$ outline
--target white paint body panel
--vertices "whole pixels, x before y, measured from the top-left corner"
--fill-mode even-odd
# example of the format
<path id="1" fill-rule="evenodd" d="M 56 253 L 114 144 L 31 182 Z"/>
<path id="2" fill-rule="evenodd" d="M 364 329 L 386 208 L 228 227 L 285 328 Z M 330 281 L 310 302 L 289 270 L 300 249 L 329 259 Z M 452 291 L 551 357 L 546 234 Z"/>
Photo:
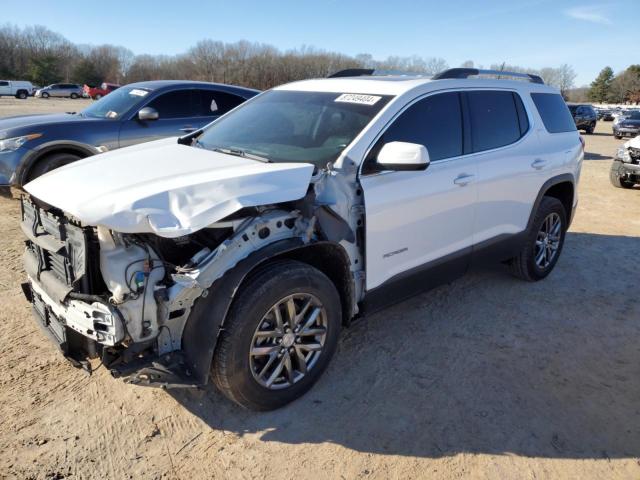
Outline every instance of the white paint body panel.
<path id="1" fill-rule="evenodd" d="M 363 176 L 361 182 L 365 196 L 367 253 L 366 258 L 367 275 L 366 280 L 367 289 L 375 288 L 396 275 L 471 246 L 473 242 L 473 229 L 476 194 L 476 187 L 472 181 L 463 187 L 453 183 L 457 176 L 477 174 L 475 159 L 461 157 L 431 163 L 425 171 L 399 171 Z"/>
<path id="2" fill-rule="evenodd" d="M 91 157 L 53 171 L 25 185 L 25 189 L 35 197 L 72 215 L 87 225 L 103 226 L 124 233 L 151 233 L 170 238 L 190 234 L 226 217 L 244 207 L 266 205 L 299 199 L 305 195 L 313 172 L 313 165 L 301 163 L 266 163 L 182 145 L 173 137 Z"/>

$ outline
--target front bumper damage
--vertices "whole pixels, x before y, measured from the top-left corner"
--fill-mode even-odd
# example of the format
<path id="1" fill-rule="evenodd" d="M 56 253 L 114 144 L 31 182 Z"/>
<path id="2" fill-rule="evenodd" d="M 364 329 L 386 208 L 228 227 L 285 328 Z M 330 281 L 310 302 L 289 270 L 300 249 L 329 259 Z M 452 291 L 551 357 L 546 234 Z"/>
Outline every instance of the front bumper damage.
<path id="1" fill-rule="evenodd" d="M 91 373 L 92 369 L 90 360 L 99 358 L 114 376 L 134 384 L 163 387 L 197 387 L 184 365 L 180 351 L 174 351 L 169 354 L 160 355 L 150 347 L 153 342 L 132 343 L 129 337 L 124 313 L 105 296 L 96 294 L 102 284 L 98 267 L 89 263 L 88 256 L 97 254 L 98 245 L 93 230 L 72 221 L 61 215 L 56 215 L 39 208 L 30 200 L 22 198 L 22 229 L 27 238 L 24 259 L 27 281 L 21 285 L 26 298 L 31 303 L 36 323 L 74 366 Z"/>

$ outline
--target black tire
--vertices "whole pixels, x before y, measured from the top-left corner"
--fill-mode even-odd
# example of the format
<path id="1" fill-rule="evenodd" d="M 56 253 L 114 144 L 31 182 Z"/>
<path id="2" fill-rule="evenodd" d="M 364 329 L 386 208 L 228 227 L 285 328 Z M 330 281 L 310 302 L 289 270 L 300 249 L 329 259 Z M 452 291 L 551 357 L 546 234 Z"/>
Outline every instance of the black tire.
<path id="1" fill-rule="evenodd" d="M 593 134 L 595 127 L 595 122 L 585 129 L 586 134 Z"/>
<path id="2" fill-rule="evenodd" d="M 29 171 L 26 176 L 26 183 L 33 180 L 38 177 L 55 169 L 76 161 L 82 157 L 68 153 L 56 153 L 47 156 L 37 161 L 37 162 Z"/>
<path id="3" fill-rule="evenodd" d="M 101 99 L 102 97 L 102 95 L 100 94 L 96 94 L 93 98 L 93 100 L 97 100 L 96 101 Z"/>
<path id="4" fill-rule="evenodd" d="M 70 96 L 71 99 L 76 99 L 78 98 L 78 94 L 74 93 L 71 93 Z"/>
<path id="5" fill-rule="evenodd" d="M 623 136 L 614 134 L 615 139 L 619 139 L 618 140 L 622 139 L 622 137 Z"/>
<path id="6" fill-rule="evenodd" d="M 50 95 L 48 93 L 44 92 L 41 95 L 42 98 L 48 99 Z"/>
<path id="7" fill-rule="evenodd" d="M 24 100 L 25 98 L 26 100 L 28 96 L 28 92 L 23 90 L 21 90 L 16 93 L 16 98 Z"/>
<path id="8" fill-rule="evenodd" d="M 510 270 L 513 275 L 523 280 L 530 281 L 538 281 L 543 279 L 550 274 L 557 262 L 561 254 L 565 238 L 567 226 L 567 214 L 562 203 L 556 198 L 544 196 L 537 210 L 530 229 L 527 233 L 525 243 L 520 253 L 509 261 Z M 536 264 L 535 257 L 535 250 L 538 233 L 541 229 L 543 223 L 548 216 L 555 213 L 559 216 L 561 223 L 559 244 L 555 256 L 546 268 L 541 268 Z"/>
<path id="9" fill-rule="evenodd" d="M 236 403 L 248 409 L 263 411 L 279 408 L 300 397 L 311 388 L 326 368 L 336 349 L 341 325 L 341 309 L 340 298 L 335 286 L 328 277 L 318 270 L 306 264 L 291 260 L 282 260 L 262 267 L 246 281 L 234 302 L 226 320 L 216 348 L 212 365 L 212 378 L 214 383 L 223 394 Z M 265 316 L 278 302 L 292 294 L 309 294 L 320 300 L 326 314 L 326 334 L 323 347 L 314 365 L 297 381 L 291 385 L 277 390 L 267 388 L 258 382 L 251 370 L 249 355 L 256 330 L 262 323 Z"/>
<path id="10" fill-rule="evenodd" d="M 619 171 L 621 167 L 622 162 L 614 161 L 610 170 L 610 181 L 614 187 L 628 189 L 633 188 L 634 183 L 627 180 L 622 179 Z"/>

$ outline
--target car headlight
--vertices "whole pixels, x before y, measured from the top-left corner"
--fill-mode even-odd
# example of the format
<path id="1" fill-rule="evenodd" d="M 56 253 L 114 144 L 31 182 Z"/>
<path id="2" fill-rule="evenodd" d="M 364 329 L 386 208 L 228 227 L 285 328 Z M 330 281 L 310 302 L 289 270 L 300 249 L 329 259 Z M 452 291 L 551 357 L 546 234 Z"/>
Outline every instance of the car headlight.
<path id="1" fill-rule="evenodd" d="M 25 143 L 30 140 L 38 138 L 43 135 L 39 133 L 34 133 L 36 134 L 32 134 L 0 140 L 0 153 L 13 152 L 19 148 Z"/>
<path id="2" fill-rule="evenodd" d="M 631 163 L 631 158 L 628 150 L 624 147 L 619 147 L 616 154 L 616 159 L 620 160 L 623 162 L 627 163 Z"/>

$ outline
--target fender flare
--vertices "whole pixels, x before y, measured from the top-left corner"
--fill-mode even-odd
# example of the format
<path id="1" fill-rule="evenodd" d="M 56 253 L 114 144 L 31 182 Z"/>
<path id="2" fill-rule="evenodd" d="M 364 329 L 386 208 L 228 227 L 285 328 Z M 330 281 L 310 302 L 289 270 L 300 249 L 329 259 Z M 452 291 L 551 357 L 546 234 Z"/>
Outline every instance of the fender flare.
<path id="1" fill-rule="evenodd" d="M 275 256 L 301 248 L 305 245 L 300 238 L 290 238 L 277 241 L 253 253 L 241 261 L 212 284 L 207 291 L 206 297 L 200 297 L 196 301 L 185 325 L 182 337 L 182 350 L 185 360 L 185 365 L 194 383 L 201 385 L 208 383 L 209 373 L 218 337 L 225 318 L 241 284 L 254 269 Z"/>
<path id="2" fill-rule="evenodd" d="M 53 141 L 41 144 L 28 152 L 21 160 L 16 169 L 15 179 L 15 183 L 19 185 L 23 185 L 27 174 L 34 164 L 47 154 L 55 152 L 59 150 L 64 151 L 73 151 L 85 157 L 94 155 L 101 152 L 97 148 L 90 145 L 79 142 L 68 140 L 61 140 L 57 141 Z"/>
<path id="3" fill-rule="evenodd" d="M 542 200 L 548 190 L 555 185 L 562 183 L 568 182 L 572 184 L 574 191 L 574 197 L 575 199 L 576 185 L 574 176 L 568 172 L 564 174 L 558 175 L 547 180 L 540 189 L 532 208 L 527 224 L 526 231 L 529 231 L 533 222 L 535 215 Z M 568 223 L 570 224 L 573 216 L 572 212 L 567 212 L 567 216 L 569 217 Z"/>

